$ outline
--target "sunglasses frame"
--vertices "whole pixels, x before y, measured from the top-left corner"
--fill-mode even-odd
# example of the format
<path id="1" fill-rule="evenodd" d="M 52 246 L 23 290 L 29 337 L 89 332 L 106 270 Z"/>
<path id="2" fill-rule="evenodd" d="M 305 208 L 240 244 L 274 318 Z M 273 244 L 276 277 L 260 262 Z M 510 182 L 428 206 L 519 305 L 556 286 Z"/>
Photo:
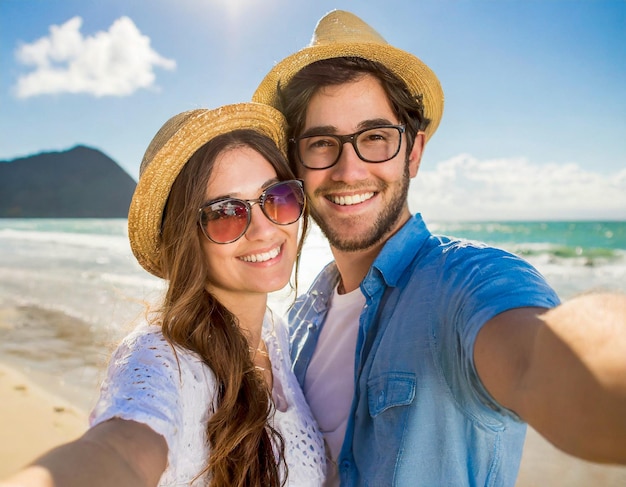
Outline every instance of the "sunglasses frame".
<path id="1" fill-rule="evenodd" d="M 306 205 L 306 198 L 303 187 L 303 181 L 300 179 L 291 179 L 276 182 L 264 189 L 258 198 L 254 199 L 243 199 L 231 197 L 220 198 L 206 202 L 199 208 L 197 221 L 204 236 L 210 241 L 216 244 L 227 244 L 235 242 L 245 235 L 251 223 L 252 215 L 252 205 L 259 204 L 263 214 L 269 221 L 277 225 L 286 226 L 297 222 L 303 216 Z M 246 225 L 240 234 L 235 238 L 225 242 L 217 241 L 209 235 L 203 222 L 204 210 L 209 207 L 218 203 L 226 202 L 227 201 L 241 202 L 246 210 Z M 295 187 L 299 188 L 302 198 L 302 203 L 300 206 L 300 211 L 296 219 L 290 222 L 282 223 L 276 221 L 268 215 L 264 206 L 268 196 L 268 192 L 277 186 L 285 184 L 291 185 L 296 182 Z"/>

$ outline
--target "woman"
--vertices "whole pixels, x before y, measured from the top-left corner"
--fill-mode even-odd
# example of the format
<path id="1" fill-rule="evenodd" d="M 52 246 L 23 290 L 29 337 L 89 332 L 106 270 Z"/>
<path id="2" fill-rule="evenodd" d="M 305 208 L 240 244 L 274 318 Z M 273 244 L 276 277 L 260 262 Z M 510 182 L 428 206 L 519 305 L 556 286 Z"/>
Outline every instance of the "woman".
<path id="1" fill-rule="evenodd" d="M 161 307 L 124 339 L 112 358 L 99 400 L 90 417 L 91 427 L 80 439 L 51 451 L 11 479 L 11 485 L 112 485 L 190 485 L 233 486 L 322 485 L 325 455 L 322 440 L 296 381 L 289 368 L 288 342 L 284 325 L 267 310 L 267 293 L 286 286 L 301 248 L 298 223 L 306 207 L 301 182 L 294 179 L 285 159 L 284 121 L 280 113 L 263 104 L 243 103 L 212 110 L 195 110 L 174 116 L 161 128 L 146 151 L 128 216 L 129 238 L 134 255 L 145 269 L 169 282 Z"/>

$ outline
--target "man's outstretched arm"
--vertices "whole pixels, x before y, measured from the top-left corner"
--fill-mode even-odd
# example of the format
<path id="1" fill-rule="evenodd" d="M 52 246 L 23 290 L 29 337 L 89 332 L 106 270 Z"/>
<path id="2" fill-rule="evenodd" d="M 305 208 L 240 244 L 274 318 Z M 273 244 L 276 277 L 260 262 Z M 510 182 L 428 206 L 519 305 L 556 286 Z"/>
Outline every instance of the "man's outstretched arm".
<path id="1" fill-rule="evenodd" d="M 576 297 L 551 310 L 524 308 L 507 311 L 497 316 L 484 325 L 478 335 L 474 351 L 475 362 L 479 376 L 487 389 L 500 404 L 514 411 L 554 445 L 568 453 L 591 461 L 626 464 L 626 295 L 615 293 L 591 293 Z"/>

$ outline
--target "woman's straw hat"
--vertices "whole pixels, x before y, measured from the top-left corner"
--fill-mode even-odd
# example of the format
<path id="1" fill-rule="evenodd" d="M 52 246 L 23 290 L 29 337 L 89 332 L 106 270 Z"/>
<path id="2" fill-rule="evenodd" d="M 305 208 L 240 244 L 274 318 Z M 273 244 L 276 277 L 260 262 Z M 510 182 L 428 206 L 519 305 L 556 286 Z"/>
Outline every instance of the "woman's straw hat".
<path id="1" fill-rule="evenodd" d="M 239 129 L 251 129 L 271 138 L 282 152 L 286 153 L 286 123 L 281 113 L 268 105 L 256 103 L 241 103 L 221 107 L 213 110 L 199 109 L 183 112 L 169 119 L 156 134 L 147 148 L 140 167 L 140 176 L 130 205 L 128 217 L 128 231 L 131 248 L 140 265 L 149 272 L 158 277 L 164 277 L 159 262 L 160 236 L 163 212 L 173 183 L 184 166 L 194 153 L 205 144 L 217 136 Z"/>
<path id="2" fill-rule="evenodd" d="M 414 55 L 389 45 L 382 36 L 354 14 L 340 10 L 334 10 L 322 18 L 317 24 L 310 45 L 278 62 L 262 81 L 253 96 L 252 100 L 278 107 L 278 88 L 287 84 L 300 70 L 308 65 L 320 60 L 342 57 L 357 57 L 378 62 L 387 68 L 405 83 L 412 94 L 423 96 L 425 116 L 431 121 L 425 131 L 427 141 L 438 127 L 443 113 L 444 96 L 440 83 L 433 71 Z"/>

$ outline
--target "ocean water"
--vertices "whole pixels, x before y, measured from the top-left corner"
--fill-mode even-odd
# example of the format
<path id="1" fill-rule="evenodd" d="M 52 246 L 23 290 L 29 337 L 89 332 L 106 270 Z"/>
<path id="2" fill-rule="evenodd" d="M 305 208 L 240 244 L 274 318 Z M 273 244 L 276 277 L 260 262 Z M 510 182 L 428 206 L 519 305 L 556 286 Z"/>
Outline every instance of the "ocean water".
<path id="1" fill-rule="evenodd" d="M 32 374 L 42 373 L 44 377 L 54 376 L 65 388 L 96 388 L 100 374 L 115 343 L 141 319 L 148 303 L 158 300 L 164 289 L 164 282 L 144 271 L 135 261 L 128 244 L 125 219 L 0 219 L 0 359 L 11 363 Z M 626 291 L 626 222 L 479 222 L 467 223 L 433 222 L 428 225 L 433 233 L 463 237 L 492 244 L 520 255 L 532 263 L 564 299 L 590 289 L 610 289 Z M 333 258 L 318 228 L 314 226 L 308 238 L 303 255 L 298 285 L 300 291 L 305 291 L 321 267 Z M 289 288 L 270 295 L 270 306 L 282 313 L 294 297 Z"/>

